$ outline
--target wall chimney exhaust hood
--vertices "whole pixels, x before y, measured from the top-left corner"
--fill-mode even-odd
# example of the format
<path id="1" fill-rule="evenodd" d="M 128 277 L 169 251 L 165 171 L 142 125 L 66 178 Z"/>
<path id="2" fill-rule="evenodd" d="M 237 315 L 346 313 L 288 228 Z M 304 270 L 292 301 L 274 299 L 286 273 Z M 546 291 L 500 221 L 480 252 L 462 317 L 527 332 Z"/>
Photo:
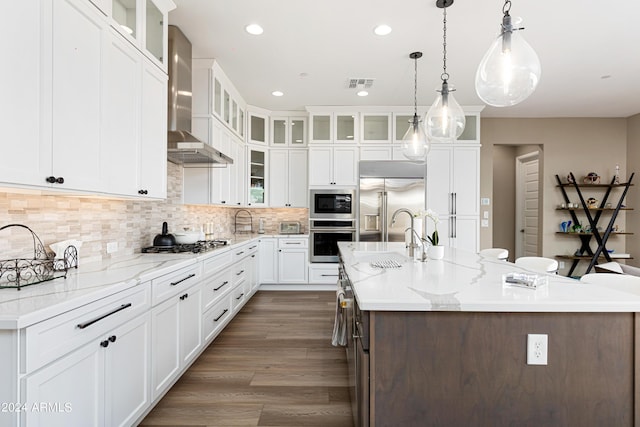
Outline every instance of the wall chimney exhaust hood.
<path id="1" fill-rule="evenodd" d="M 168 150 L 167 157 L 169 161 L 186 167 L 193 166 L 203 167 L 219 164 L 232 164 L 233 160 L 211 146 L 199 140 L 191 134 L 192 96 L 192 50 L 190 42 L 177 26 L 168 25 L 168 54 L 170 58 L 168 68 L 169 75 L 168 84 L 168 135 L 167 140 Z"/>

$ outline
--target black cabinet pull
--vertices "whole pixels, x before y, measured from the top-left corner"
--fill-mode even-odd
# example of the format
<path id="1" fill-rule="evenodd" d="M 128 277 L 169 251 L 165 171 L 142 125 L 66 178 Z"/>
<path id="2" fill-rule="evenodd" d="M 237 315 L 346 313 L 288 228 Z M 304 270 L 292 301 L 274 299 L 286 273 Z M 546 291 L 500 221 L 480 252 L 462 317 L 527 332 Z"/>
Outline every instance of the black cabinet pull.
<path id="1" fill-rule="evenodd" d="M 188 293 L 183 294 L 185 295 L 180 296 L 180 300 L 184 300 L 184 299 L 188 298 Z"/>
<path id="2" fill-rule="evenodd" d="M 257 245 L 252 245 L 254 246 L 249 247 L 249 250 L 253 250 L 253 249 L 257 248 Z"/>
<path id="3" fill-rule="evenodd" d="M 240 300 L 244 295 L 244 293 L 240 294 L 236 299 L 236 300 Z"/>
<path id="4" fill-rule="evenodd" d="M 223 204 L 225 204 L 227 202 L 223 200 L 223 201 L 220 202 Z"/>
<path id="5" fill-rule="evenodd" d="M 253 258 L 255 258 L 256 255 L 255 254 L 250 256 Z"/>
<path id="6" fill-rule="evenodd" d="M 144 190 L 142 189 L 138 191 L 138 194 L 144 195 L 148 194 L 148 190 Z"/>
<path id="7" fill-rule="evenodd" d="M 240 256 L 241 255 L 245 252 L 243 251 L 239 251 L 241 252 L 236 253 L 236 256 Z"/>
<path id="8" fill-rule="evenodd" d="M 219 316 L 212 320 L 215 322 L 216 322 L 225 315 L 228 311 L 228 309 L 224 309 L 224 310 Z"/>
<path id="9" fill-rule="evenodd" d="M 336 274 L 321 274 L 321 277 L 337 277 L 340 275 Z"/>
<path id="10" fill-rule="evenodd" d="M 115 335 L 110 336 L 108 339 L 110 342 L 115 342 L 117 338 Z"/>
<path id="11" fill-rule="evenodd" d="M 46 178 L 46 182 L 47 182 L 52 184 L 56 182 L 56 178 L 54 176 L 50 176 Z"/>
<path id="12" fill-rule="evenodd" d="M 109 343 L 109 341 L 108 340 L 104 340 L 100 342 L 100 346 L 102 346 L 104 348 L 108 347 Z"/>
<path id="13" fill-rule="evenodd" d="M 83 329 L 99 321 L 120 311 L 132 306 L 132 303 L 126 303 L 128 304 L 124 304 L 117 308 L 105 314 L 84 323 L 81 323 L 76 326 L 80 329 Z"/>
<path id="14" fill-rule="evenodd" d="M 238 276 L 244 273 L 245 270 L 242 270 L 237 273 L 235 274 Z"/>
<path id="15" fill-rule="evenodd" d="M 223 287 L 229 283 L 228 281 L 224 281 L 219 287 L 213 289 L 213 291 L 217 291 L 221 289 Z"/>
<path id="16" fill-rule="evenodd" d="M 186 277 L 175 282 L 171 282 L 170 285 L 173 286 L 177 285 L 178 284 L 195 276 L 197 274 L 193 273 Z"/>

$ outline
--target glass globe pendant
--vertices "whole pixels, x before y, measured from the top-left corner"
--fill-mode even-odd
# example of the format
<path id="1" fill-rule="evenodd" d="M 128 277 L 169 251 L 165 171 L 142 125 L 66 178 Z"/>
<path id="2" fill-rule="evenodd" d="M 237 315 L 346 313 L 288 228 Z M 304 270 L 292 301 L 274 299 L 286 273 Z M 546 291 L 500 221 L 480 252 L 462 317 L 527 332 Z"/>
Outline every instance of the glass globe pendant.
<path id="1" fill-rule="evenodd" d="M 477 69 L 475 82 L 476 92 L 483 102 L 491 106 L 500 107 L 513 106 L 525 100 L 534 92 L 539 82 L 541 74 L 541 68 L 539 59 L 535 51 L 524 39 L 521 33 L 524 28 L 516 26 L 522 21 L 518 18 L 514 18 L 513 23 L 509 11 L 512 2 L 507 0 L 503 8 L 504 14 L 500 34 L 485 54 Z"/>
<path id="2" fill-rule="evenodd" d="M 413 119 L 409 121 L 409 127 L 402 140 L 402 152 L 405 157 L 411 160 L 418 161 L 424 160 L 429 150 L 429 145 L 426 133 L 420 119 L 417 114 L 417 60 L 422 56 L 422 52 L 414 52 L 409 55 L 411 59 L 414 59 L 415 74 L 414 75 L 414 114 Z"/>
<path id="3" fill-rule="evenodd" d="M 446 34 L 446 8 L 452 4 L 454 0 L 437 0 L 436 6 L 443 9 L 443 72 L 441 76 L 442 82 L 441 89 L 436 91 L 440 94 L 427 112 L 425 121 L 426 125 L 427 138 L 433 141 L 442 142 L 452 142 L 460 136 L 465 128 L 466 120 L 464 112 L 454 97 L 452 93 L 455 89 L 453 86 L 448 84 L 449 74 L 447 73 L 446 60 L 447 51 Z"/>

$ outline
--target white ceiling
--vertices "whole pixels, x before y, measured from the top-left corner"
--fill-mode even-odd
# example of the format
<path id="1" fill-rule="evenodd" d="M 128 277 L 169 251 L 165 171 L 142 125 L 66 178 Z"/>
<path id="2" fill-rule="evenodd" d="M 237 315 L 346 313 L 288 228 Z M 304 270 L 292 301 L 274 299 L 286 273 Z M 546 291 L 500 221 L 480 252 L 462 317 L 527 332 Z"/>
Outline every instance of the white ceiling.
<path id="1" fill-rule="evenodd" d="M 437 8 L 433 0 L 175 0 L 177 8 L 169 14 L 169 23 L 178 26 L 193 43 L 193 58 L 215 58 L 248 103 L 271 110 L 301 110 L 310 105 L 364 105 L 413 106 L 414 62 L 408 57 L 412 51 L 422 51 L 424 55 L 418 62 L 418 105 L 430 105 L 435 98 L 442 70 L 442 9 Z M 511 16 L 522 17 L 525 28 L 523 35 L 539 55 L 542 67 L 542 78 L 536 92 L 521 104 L 507 108 L 486 107 L 483 112 L 484 117 L 627 117 L 640 112 L 640 0 L 622 0 L 608 3 L 594 0 L 512 0 Z M 474 81 L 477 65 L 498 33 L 502 15 L 503 0 L 457 0 L 447 11 L 447 34 L 449 83 L 458 88 L 454 95 L 461 105 L 483 105 L 475 93 Z M 346 88 L 346 79 L 355 77 L 375 78 L 369 97 L 357 97 L 354 90 Z M 243 29 L 249 23 L 258 23 L 265 29 L 262 36 L 250 36 Z M 394 29 L 387 37 L 373 35 L 373 27 L 384 22 Z M 279 98 L 270 95 L 273 90 L 282 90 L 285 95 Z"/>

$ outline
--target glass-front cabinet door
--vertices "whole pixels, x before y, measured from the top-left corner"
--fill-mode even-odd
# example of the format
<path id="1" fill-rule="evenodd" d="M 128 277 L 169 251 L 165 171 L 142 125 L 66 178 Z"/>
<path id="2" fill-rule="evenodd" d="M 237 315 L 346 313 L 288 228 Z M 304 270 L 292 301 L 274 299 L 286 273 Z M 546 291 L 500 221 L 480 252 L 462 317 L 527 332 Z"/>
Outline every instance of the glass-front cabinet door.
<path id="1" fill-rule="evenodd" d="M 404 136 L 408 129 L 409 129 L 410 123 L 413 119 L 413 115 L 406 114 L 394 114 L 394 129 L 393 136 L 394 134 L 393 142 L 401 143 Z"/>
<path id="2" fill-rule="evenodd" d="M 362 114 L 362 133 L 361 135 L 363 143 L 372 143 L 379 142 L 386 143 L 390 142 L 390 114 Z"/>
<path id="3" fill-rule="evenodd" d="M 353 143 L 358 140 L 357 129 L 357 113 L 335 113 L 335 126 L 336 130 L 335 135 L 335 141 L 345 143 Z"/>
<path id="4" fill-rule="evenodd" d="M 326 114 L 311 114 L 311 138 L 310 142 L 315 143 L 328 143 L 332 142 L 332 113 Z"/>
<path id="5" fill-rule="evenodd" d="M 138 17 L 137 0 L 112 0 L 112 17 L 119 26 L 119 30 L 135 39 L 139 39 L 138 30 Z"/>
<path id="6" fill-rule="evenodd" d="M 301 117 L 299 118 L 291 117 L 289 126 L 290 134 L 290 146 L 295 147 L 303 147 L 307 145 L 306 137 L 307 133 L 306 128 L 306 118 Z"/>
<path id="7" fill-rule="evenodd" d="M 266 199 L 265 191 L 266 185 L 266 151 L 261 149 L 249 148 L 249 185 L 248 204 L 253 205 L 266 204 Z"/>
<path id="8" fill-rule="evenodd" d="M 163 64 L 164 46 L 164 17 L 162 12 L 158 8 L 152 0 L 146 0 L 146 14 L 145 25 L 146 29 L 145 38 L 145 47 L 151 54 Z"/>
<path id="9" fill-rule="evenodd" d="M 268 133 L 267 129 L 268 125 L 267 116 L 250 112 L 248 117 L 249 133 L 249 142 L 259 144 L 266 144 L 267 142 Z"/>
<path id="10" fill-rule="evenodd" d="M 272 118 L 271 123 L 272 126 L 271 144 L 275 146 L 286 146 L 288 143 L 288 133 L 287 118 Z"/>
<path id="11" fill-rule="evenodd" d="M 220 82 L 217 78 L 214 78 L 214 90 L 213 103 L 214 101 L 213 109 L 214 113 L 222 120 L 222 86 Z"/>

